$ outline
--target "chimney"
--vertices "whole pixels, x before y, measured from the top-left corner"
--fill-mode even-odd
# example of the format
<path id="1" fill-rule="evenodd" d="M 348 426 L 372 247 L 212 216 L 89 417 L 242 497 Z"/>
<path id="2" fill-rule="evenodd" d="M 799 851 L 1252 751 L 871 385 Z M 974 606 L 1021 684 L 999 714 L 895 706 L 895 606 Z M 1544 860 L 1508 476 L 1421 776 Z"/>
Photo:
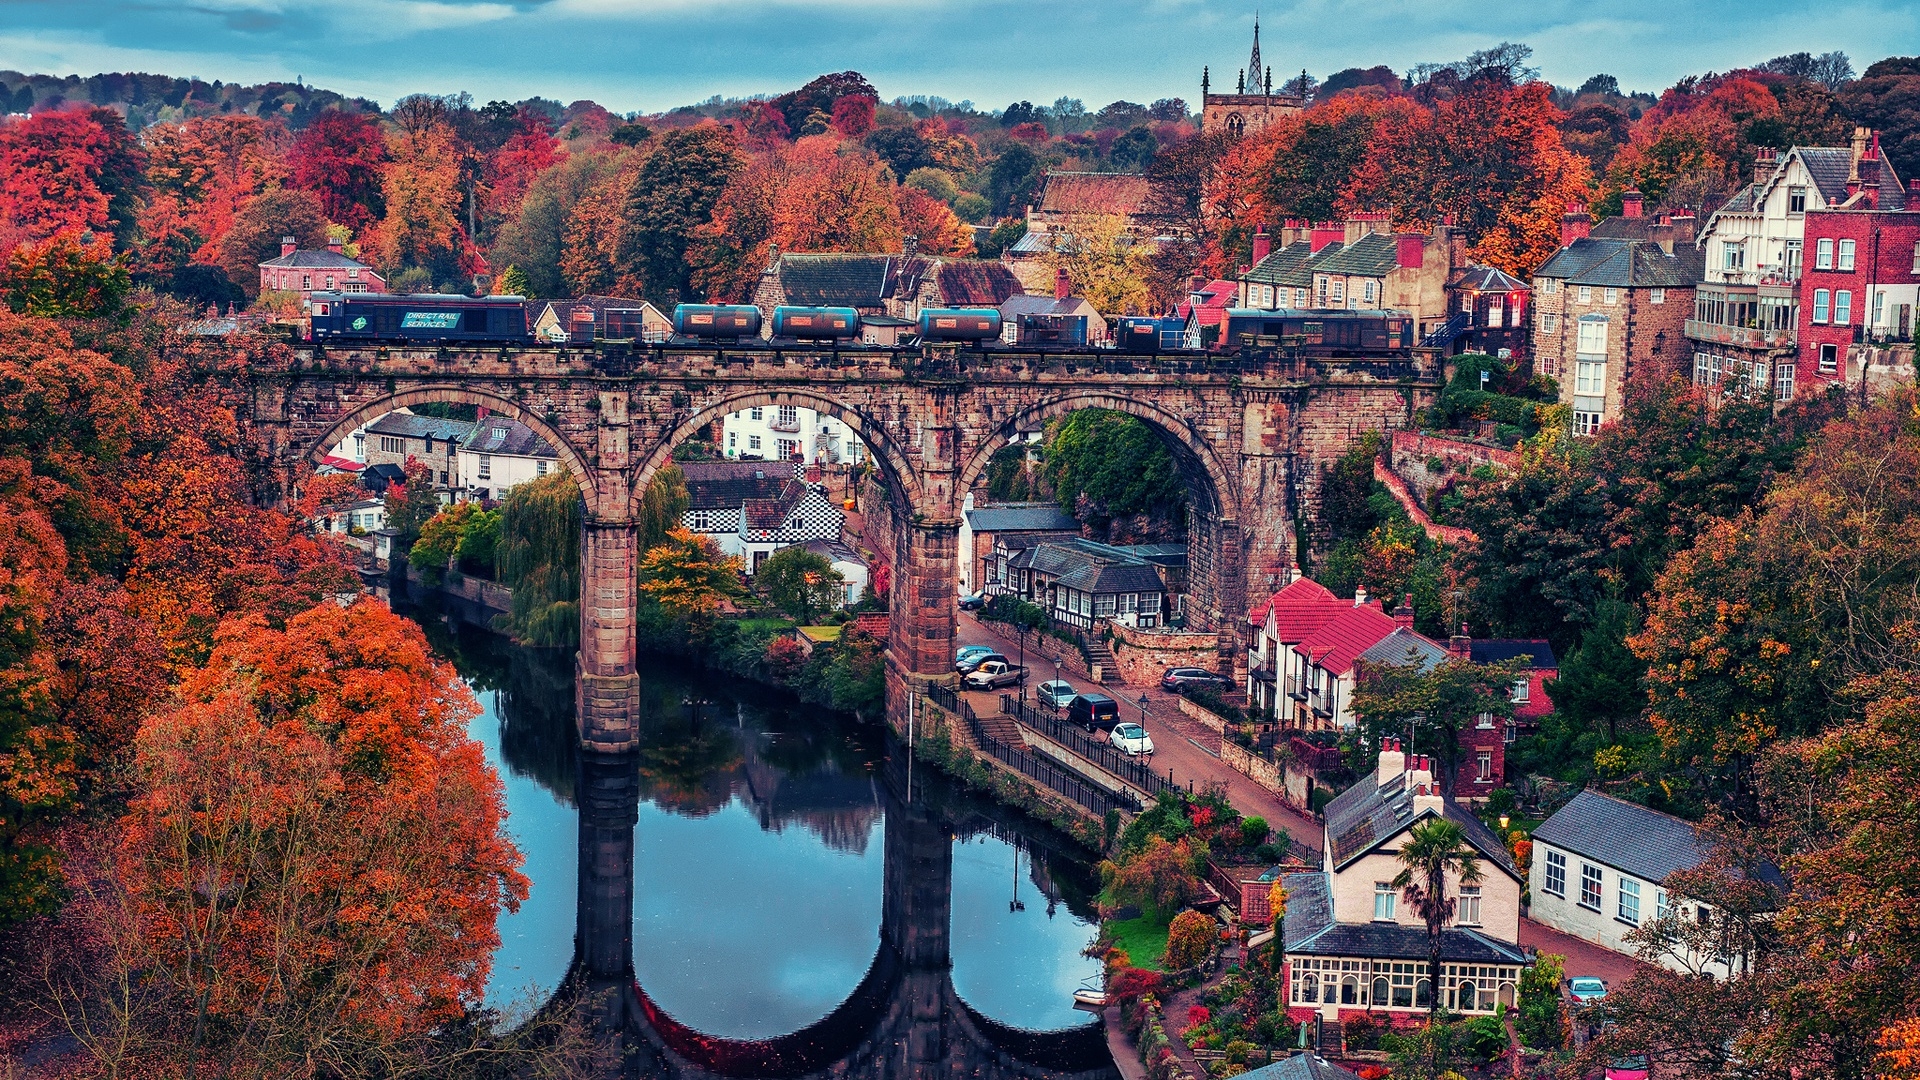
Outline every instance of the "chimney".
<path id="1" fill-rule="evenodd" d="M 1288 585 L 1301 579 L 1303 575 L 1298 565 L 1294 565 L 1289 568 L 1288 581 Z"/>
<path id="2" fill-rule="evenodd" d="M 334 254 L 343 254 L 343 241 L 330 238 L 327 245 L 327 249 Z"/>
<path id="3" fill-rule="evenodd" d="M 1406 771 L 1406 757 L 1397 738 L 1387 738 L 1382 741 L 1382 747 L 1379 754 L 1376 776 L 1376 786 L 1383 786 Z"/>
<path id="4" fill-rule="evenodd" d="M 902 254 L 907 257 L 912 257 L 917 254 L 918 242 L 917 236 L 913 235 L 907 235 L 903 237 L 902 248 Z"/>
<path id="5" fill-rule="evenodd" d="M 1196 273 L 1190 276 L 1189 289 L 1190 293 L 1197 294 L 1203 290 L 1207 282 L 1203 275 Z"/>
<path id="6" fill-rule="evenodd" d="M 1770 178 L 1778 164 L 1779 154 L 1771 147 L 1760 147 L 1756 151 L 1753 167 L 1753 179 L 1755 183 L 1763 183 Z"/>
<path id="7" fill-rule="evenodd" d="M 1396 607 L 1393 617 L 1397 626 L 1411 629 L 1414 624 L 1414 611 L 1412 595 L 1409 591 L 1404 596 L 1402 602 Z"/>
<path id="8" fill-rule="evenodd" d="M 1448 651 L 1451 656 L 1463 659 L 1470 658 L 1471 640 L 1468 624 L 1463 621 L 1460 625 L 1459 632 L 1450 638 L 1448 646 Z"/>
<path id="9" fill-rule="evenodd" d="M 1307 239 L 1309 234 L 1308 224 L 1302 219 L 1288 219 L 1283 221 L 1281 235 L 1281 246 L 1286 247 Z"/>
<path id="10" fill-rule="evenodd" d="M 1914 212 L 1920 212 L 1920 176 L 1908 179 L 1906 210 Z"/>
<path id="11" fill-rule="evenodd" d="M 1622 216 L 1627 218 L 1636 219 L 1641 218 L 1643 213 L 1644 196 L 1638 189 L 1630 188 L 1622 193 Z"/>
<path id="12" fill-rule="evenodd" d="M 1054 296 L 1057 301 L 1066 301 L 1071 295 L 1071 284 L 1068 271 L 1062 266 L 1056 270 L 1056 277 L 1054 285 Z"/>
<path id="13" fill-rule="evenodd" d="M 1663 213 L 1658 216 L 1654 224 L 1648 227 L 1649 238 L 1658 244 L 1665 254 L 1672 255 L 1674 246 L 1674 229 L 1672 219 L 1670 215 Z"/>
<path id="14" fill-rule="evenodd" d="M 297 248 L 297 244 L 294 236 L 283 236 L 281 239 L 281 256 L 288 256 L 295 252 Z"/>
<path id="15" fill-rule="evenodd" d="M 1257 266 L 1266 259 L 1270 251 L 1271 242 L 1265 224 L 1259 224 L 1256 229 L 1252 244 L 1252 265 Z"/>
<path id="16" fill-rule="evenodd" d="M 1310 235 L 1310 252 L 1317 253 L 1331 243 L 1343 241 L 1345 234 L 1345 226 L 1339 222 L 1318 222 L 1313 225 Z"/>
<path id="17" fill-rule="evenodd" d="M 1432 784 L 1431 759 L 1424 755 L 1407 756 L 1406 772 L 1408 788 L 1413 788 Z"/>
<path id="18" fill-rule="evenodd" d="M 1860 179 L 1858 167 L 1860 160 L 1865 156 L 1871 133 L 1869 128 L 1862 126 L 1856 126 L 1853 130 L 1851 149 L 1850 173 L 1848 179 L 1851 191 L 1853 185 Z"/>
<path id="19" fill-rule="evenodd" d="M 1424 257 L 1425 237 L 1420 234 L 1402 234 L 1396 237 L 1397 253 L 1397 267 L 1404 269 L 1416 269 L 1423 265 Z"/>
<path id="20" fill-rule="evenodd" d="M 1881 161 L 1876 131 L 1871 137 L 1871 143 L 1858 165 L 1865 206 L 1869 209 L 1878 209 L 1881 171 Z"/>
<path id="21" fill-rule="evenodd" d="M 1673 214 L 1671 220 L 1673 227 L 1673 233 L 1676 243 L 1691 244 L 1695 242 L 1696 217 L 1690 209 L 1683 208 Z"/>
<path id="22" fill-rule="evenodd" d="M 1444 815 L 1444 799 L 1437 784 L 1433 779 L 1429 769 L 1425 783 L 1416 788 L 1412 801 L 1412 813 L 1415 818 L 1427 811 L 1431 811 L 1436 815 Z"/>
<path id="23" fill-rule="evenodd" d="M 1367 588 L 1363 585 L 1359 585 L 1356 589 L 1353 606 L 1357 608 L 1366 606 L 1368 599 Z"/>
<path id="24" fill-rule="evenodd" d="M 1569 246 L 1577 240 L 1588 237 L 1590 233 L 1591 221 L 1586 204 L 1579 201 L 1571 201 L 1563 215 L 1561 226 L 1561 243 L 1563 248 Z"/>

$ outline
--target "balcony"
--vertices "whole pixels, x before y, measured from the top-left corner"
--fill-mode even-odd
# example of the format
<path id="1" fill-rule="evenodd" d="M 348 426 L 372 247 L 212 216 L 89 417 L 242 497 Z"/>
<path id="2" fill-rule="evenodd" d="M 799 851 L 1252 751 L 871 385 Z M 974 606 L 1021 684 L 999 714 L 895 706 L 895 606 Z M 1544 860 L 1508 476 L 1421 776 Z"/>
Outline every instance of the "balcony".
<path id="1" fill-rule="evenodd" d="M 800 425 L 797 419 L 787 420 L 776 418 L 767 422 L 769 429 L 776 432 L 796 433 L 801 430 Z"/>
<path id="2" fill-rule="evenodd" d="M 1302 678 L 1296 675 L 1287 678 L 1287 688 L 1288 696 L 1298 702 L 1307 702 L 1312 689 L 1304 684 Z"/>
<path id="3" fill-rule="evenodd" d="M 1788 349 L 1793 347 L 1795 335 L 1791 329 L 1768 329 L 1728 326 L 1691 319 L 1685 322 L 1683 333 L 1691 340 L 1751 349 Z"/>

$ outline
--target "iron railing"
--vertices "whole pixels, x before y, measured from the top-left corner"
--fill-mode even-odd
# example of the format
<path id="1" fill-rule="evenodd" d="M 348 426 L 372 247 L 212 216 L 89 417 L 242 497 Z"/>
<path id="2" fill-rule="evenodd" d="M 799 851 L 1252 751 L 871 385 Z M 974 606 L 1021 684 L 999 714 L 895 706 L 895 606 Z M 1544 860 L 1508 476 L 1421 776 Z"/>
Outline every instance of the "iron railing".
<path id="1" fill-rule="evenodd" d="M 1125 754 L 1110 743 L 1092 738 L 1080 727 L 1058 716 L 1050 715 L 1045 707 L 1027 703 L 1003 694 L 1000 698 L 1001 711 L 1066 749 L 1135 787 L 1153 794 L 1177 789 L 1170 777 L 1157 774 L 1144 759 Z"/>
<path id="2" fill-rule="evenodd" d="M 1140 802 L 1129 793 L 1112 791 L 1050 759 L 1030 752 L 1023 746 L 1011 745 L 986 732 L 971 706 L 952 689 L 936 685 L 928 688 L 927 697 L 937 705 L 963 719 L 978 748 L 997 760 L 1069 799 L 1097 816 L 1104 817 L 1109 810 L 1118 809 L 1137 814 L 1142 808 Z"/>

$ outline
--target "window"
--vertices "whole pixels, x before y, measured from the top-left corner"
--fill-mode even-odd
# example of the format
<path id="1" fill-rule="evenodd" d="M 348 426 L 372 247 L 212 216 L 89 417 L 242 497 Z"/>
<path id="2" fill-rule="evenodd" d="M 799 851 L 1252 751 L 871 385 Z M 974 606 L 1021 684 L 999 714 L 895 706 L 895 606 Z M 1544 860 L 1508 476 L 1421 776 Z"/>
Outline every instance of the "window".
<path id="1" fill-rule="evenodd" d="M 380 452 L 397 454 L 404 453 L 404 442 L 402 438 L 382 435 L 380 439 Z"/>
<path id="2" fill-rule="evenodd" d="M 798 456 L 800 451 L 800 444 L 798 440 L 781 439 L 777 441 L 777 456 L 779 460 L 789 460 Z"/>
<path id="3" fill-rule="evenodd" d="M 759 421 L 763 419 L 763 407 L 752 407 L 749 414 L 751 420 Z"/>
<path id="4" fill-rule="evenodd" d="M 1819 373 L 1827 375 L 1831 375 L 1837 373 L 1837 345 L 1829 343 L 1819 345 L 1818 363 Z"/>
<path id="5" fill-rule="evenodd" d="M 312 289 L 312 279 L 310 274 L 302 274 L 302 289 Z"/>
<path id="6" fill-rule="evenodd" d="M 1528 704 L 1530 699 L 1530 678 L 1524 677 L 1515 681 L 1511 694 L 1511 701 L 1517 705 Z"/>
<path id="7" fill-rule="evenodd" d="M 1501 297 L 1496 296 L 1490 299 L 1487 311 L 1486 325 L 1491 328 L 1498 328 L 1504 326 L 1504 305 Z"/>
<path id="8" fill-rule="evenodd" d="M 1828 270 L 1833 269 L 1834 241 L 1828 237 L 1817 240 L 1816 251 L 1815 270 Z"/>
<path id="9" fill-rule="evenodd" d="M 1920 241 L 1915 241 L 1913 264 L 1912 269 L 1915 274 L 1920 274 Z"/>
<path id="10" fill-rule="evenodd" d="M 1552 314 L 1542 314 L 1541 319 L 1541 330 L 1543 334 L 1557 334 L 1559 330 L 1559 316 Z"/>
<path id="11" fill-rule="evenodd" d="M 1390 882 L 1376 882 L 1374 920 L 1379 921 L 1390 921 L 1395 919 L 1395 906 L 1396 894 Z"/>
<path id="12" fill-rule="evenodd" d="M 1590 286 L 1580 286 L 1578 290 L 1578 300 L 1582 303 L 1590 303 L 1592 298 L 1592 291 Z"/>
<path id="13" fill-rule="evenodd" d="M 1461 296 L 1461 302 L 1460 309 L 1462 313 L 1471 314 L 1474 310 L 1474 298 L 1471 294 L 1463 293 Z"/>
<path id="14" fill-rule="evenodd" d="M 1573 426 L 1575 434 L 1584 436 L 1596 434 L 1604 419 L 1603 413 L 1577 410 L 1573 414 Z"/>
<path id="15" fill-rule="evenodd" d="M 1323 307 L 1327 306 L 1328 290 L 1328 278 L 1322 275 L 1316 277 L 1315 282 L 1316 302 L 1318 306 Z"/>
<path id="16" fill-rule="evenodd" d="M 1455 922 L 1464 926 L 1473 926 L 1481 924 L 1481 886 L 1464 886 L 1460 888 Z"/>
<path id="17" fill-rule="evenodd" d="M 325 288 L 332 291 L 335 287 L 335 276 L 330 274 L 325 277 Z"/>
<path id="18" fill-rule="evenodd" d="M 1293 305 L 1297 308 L 1305 308 L 1307 304 L 1307 290 L 1303 287 L 1293 289 Z"/>
<path id="19" fill-rule="evenodd" d="M 1850 290 L 1837 290 L 1834 295 L 1832 323 L 1836 325 L 1850 325 L 1851 303 L 1852 294 Z"/>
<path id="20" fill-rule="evenodd" d="M 1580 905 L 1599 911 L 1602 897 L 1602 872 L 1600 868 L 1583 862 L 1581 886 Z"/>
<path id="21" fill-rule="evenodd" d="M 778 406 L 778 422 L 784 425 L 797 426 L 798 422 L 798 410 L 796 406 L 788 405 Z"/>
<path id="22" fill-rule="evenodd" d="M 1849 239 L 1839 240 L 1837 270 L 1844 271 L 1852 271 L 1855 267 L 1856 241 Z"/>
<path id="23" fill-rule="evenodd" d="M 1482 751 L 1477 754 L 1476 763 L 1477 770 L 1476 781 L 1482 783 L 1489 783 L 1493 778 L 1493 770 L 1492 755 L 1490 751 Z M 1483 726 L 1491 728 L 1491 716 Z"/>
<path id="24" fill-rule="evenodd" d="M 1376 292 L 1377 282 L 1372 279 L 1367 279 L 1364 283 L 1364 300 L 1370 303 L 1376 300 Z"/>
<path id="25" fill-rule="evenodd" d="M 1800 276 L 1803 263 L 1803 240 L 1788 240 L 1785 245 L 1785 265 L 1787 280 L 1796 281 Z"/>
<path id="26" fill-rule="evenodd" d="M 1649 303 L 1653 305 L 1663 305 L 1665 301 L 1665 296 L 1666 290 L 1663 288 L 1652 288 L 1649 293 Z"/>
<path id="27" fill-rule="evenodd" d="M 1807 189 L 1803 186 L 1794 186 L 1788 188 L 1788 214 L 1803 214 L 1805 210 Z"/>
<path id="28" fill-rule="evenodd" d="M 1793 400 L 1793 394 L 1795 374 L 1795 365 L 1791 363 L 1782 363 L 1775 368 L 1775 401 L 1786 402 Z"/>
<path id="29" fill-rule="evenodd" d="M 1738 271 L 1744 269 L 1745 244 L 1738 242 L 1724 242 L 1722 246 L 1723 260 L 1723 269 L 1729 271 Z"/>
<path id="30" fill-rule="evenodd" d="M 353 436 L 354 446 L 354 459 L 361 462 L 365 462 L 365 437 L 364 433 L 357 433 Z"/>
<path id="31" fill-rule="evenodd" d="M 1112 594 L 1097 594 L 1094 599 L 1094 610 L 1093 614 L 1097 617 L 1112 617 L 1116 612 L 1116 597 Z"/>
<path id="32" fill-rule="evenodd" d="M 1541 290 L 1543 295 L 1556 295 L 1559 291 L 1560 283 L 1558 279 L 1549 279 L 1541 279 Z M 1916 265 L 1920 265 L 1920 244 L 1916 244 Z"/>
<path id="33" fill-rule="evenodd" d="M 1623 876 L 1619 883 L 1617 909 L 1617 919 L 1637 926 L 1640 921 L 1640 887 L 1638 882 Z"/>
<path id="34" fill-rule="evenodd" d="M 543 477 L 548 474 L 549 463 L 545 460 L 536 460 L 536 476 Z"/>
<path id="35" fill-rule="evenodd" d="M 1336 305 L 1344 304 L 1345 298 L 1345 278 L 1337 278 L 1330 281 L 1330 293 L 1332 303 Z"/>
<path id="36" fill-rule="evenodd" d="M 751 450 L 758 450 L 762 449 L 762 437 L 757 435 L 751 435 L 748 439 L 748 448 Z"/>
<path id="37" fill-rule="evenodd" d="M 448 483 L 448 472 L 444 470 L 439 472 L 439 482 L 442 486 L 446 486 Z"/>
<path id="38" fill-rule="evenodd" d="M 691 520 L 691 528 L 695 531 L 705 532 L 711 529 L 711 518 L 707 511 L 692 511 Z"/>
<path id="39" fill-rule="evenodd" d="M 1581 317 L 1578 324 L 1576 351 L 1581 354 L 1596 354 L 1603 358 L 1607 350 L 1608 324 L 1604 316 Z"/>
<path id="40" fill-rule="evenodd" d="M 1665 890 L 1656 887 L 1655 892 L 1656 909 L 1655 916 L 1657 920 L 1666 920 L 1673 915 L 1669 893 Z"/>
<path id="41" fill-rule="evenodd" d="M 491 479 L 491 460 L 489 455 L 478 455 L 478 461 L 477 478 L 483 480 Z"/>
<path id="42" fill-rule="evenodd" d="M 1566 885 L 1566 859 L 1564 854 L 1551 850 L 1546 853 L 1545 864 L 1545 881 L 1543 885 L 1543 891 L 1551 895 L 1564 898 Z"/>
<path id="43" fill-rule="evenodd" d="M 1576 363 L 1576 394 L 1600 396 L 1606 392 L 1606 363 L 1590 361 L 1582 359 Z"/>
<path id="44" fill-rule="evenodd" d="M 1885 302 L 1885 292 L 1876 290 L 1873 295 L 1871 316 L 1868 322 L 1868 326 L 1877 326 L 1883 322 Z"/>
<path id="45" fill-rule="evenodd" d="M 1605 288 L 1603 295 L 1603 302 L 1608 305 L 1614 305 L 1618 303 L 1618 288 Z"/>
<path id="46" fill-rule="evenodd" d="M 728 445 L 729 449 L 736 448 L 738 440 L 738 432 L 728 432 Z"/>
<path id="47" fill-rule="evenodd" d="M 1814 305 L 1812 319 L 1813 323 L 1824 323 L 1828 321 L 1831 291 L 1824 289 L 1816 289 L 1814 293 Z"/>

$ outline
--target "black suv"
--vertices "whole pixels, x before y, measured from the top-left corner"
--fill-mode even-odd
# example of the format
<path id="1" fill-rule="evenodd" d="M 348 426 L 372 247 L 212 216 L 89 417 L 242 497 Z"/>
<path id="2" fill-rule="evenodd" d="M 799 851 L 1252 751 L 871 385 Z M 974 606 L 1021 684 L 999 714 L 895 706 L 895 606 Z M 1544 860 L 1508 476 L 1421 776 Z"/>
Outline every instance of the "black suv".
<path id="1" fill-rule="evenodd" d="M 1067 706 L 1067 717 L 1070 722 L 1079 724 L 1089 731 L 1097 729 L 1111 729 L 1119 720 L 1119 705 L 1114 699 L 1098 693 L 1083 693 L 1074 697 Z"/>

